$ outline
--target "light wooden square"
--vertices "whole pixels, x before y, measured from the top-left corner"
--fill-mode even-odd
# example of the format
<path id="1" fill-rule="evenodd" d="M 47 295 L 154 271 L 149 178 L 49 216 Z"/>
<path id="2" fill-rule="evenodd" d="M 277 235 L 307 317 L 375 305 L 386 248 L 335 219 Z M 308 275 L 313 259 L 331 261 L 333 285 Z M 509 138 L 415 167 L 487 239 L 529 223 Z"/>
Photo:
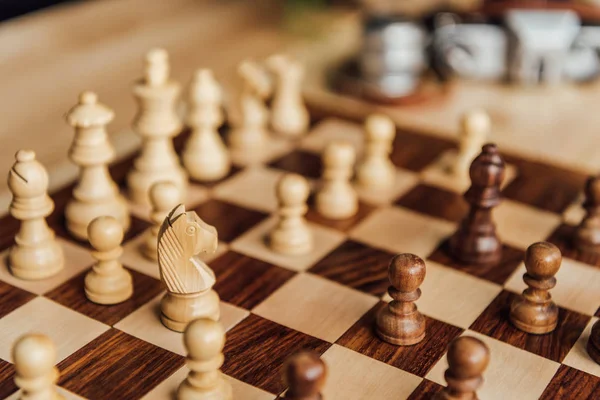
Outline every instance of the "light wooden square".
<path id="1" fill-rule="evenodd" d="M 160 347 L 181 355 L 186 355 L 186 351 L 183 344 L 182 334 L 168 329 L 162 323 L 160 319 L 160 302 L 165 293 L 162 293 L 151 301 L 143 306 L 115 325 L 115 328 L 119 329 L 131 335 Z M 220 322 L 227 331 L 237 324 L 249 315 L 249 312 L 224 302 L 221 302 L 221 315 Z"/>
<path id="2" fill-rule="evenodd" d="M 321 154 L 325 147 L 332 141 L 343 140 L 352 144 L 359 156 L 362 152 L 364 145 L 364 130 L 362 125 L 342 119 L 331 118 L 321 122 L 301 141 L 300 148 L 314 153 Z"/>
<path id="3" fill-rule="evenodd" d="M 589 355 L 586 349 L 592 327 L 599 319 L 594 317 L 590 321 L 580 336 L 578 340 L 562 362 L 564 364 L 596 376 L 600 378 L 600 365 L 595 362 Z"/>
<path id="4" fill-rule="evenodd" d="M 331 400 L 393 399 L 405 399 L 412 393 L 421 382 L 422 378 L 341 346 L 334 344 L 323 354 L 322 358 L 327 366 L 327 378 L 323 393 L 323 398 Z"/>
<path id="5" fill-rule="evenodd" d="M 67 308 L 43 297 L 38 297 L 0 319 L 0 336 L 4 345 L 0 347 L 0 358 L 11 363 L 11 347 L 19 337 L 27 333 L 41 333 L 47 335 L 54 343 L 57 349 L 57 363 L 61 361 L 109 329 L 110 327 Z"/>
<path id="6" fill-rule="evenodd" d="M 517 399 L 522 400 L 538 400 L 558 369 L 560 364 L 473 331 L 466 331 L 463 335 L 473 336 L 483 341 L 490 348 L 490 362 L 484 374 L 485 381 L 482 386 L 477 392 L 479 398 L 493 400 Z M 444 373 L 448 366 L 446 354 L 432 369 L 425 378 L 445 386 Z"/>
<path id="7" fill-rule="evenodd" d="M 186 209 L 191 209 L 206 201 L 208 198 L 209 191 L 204 186 L 194 183 L 190 183 L 187 190 L 185 203 Z M 131 215 L 150 222 L 150 216 L 151 208 L 148 204 L 144 206 L 136 205 L 128 201 L 129 210 Z M 126 192 L 122 194 L 127 198 L 127 194 Z"/>
<path id="8" fill-rule="evenodd" d="M 265 164 L 289 152 L 293 149 L 293 143 L 285 139 L 277 137 L 273 133 L 269 138 L 266 146 L 263 151 L 257 154 L 245 151 L 241 151 L 239 152 L 230 150 L 231 160 L 234 165 L 242 167 L 253 165 Z"/>
<path id="9" fill-rule="evenodd" d="M 188 374 L 189 370 L 187 366 L 183 366 L 167 379 L 163 381 L 151 391 L 143 397 L 143 400 L 156 400 L 175 399 L 175 395 L 178 387 Z M 260 389 L 247 384 L 224 374 L 225 379 L 231 383 L 233 394 L 233 399 L 254 400 L 274 400 L 276 396 Z"/>
<path id="10" fill-rule="evenodd" d="M 363 242 L 372 246 L 393 252 L 408 253 L 413 253 L 423 258 L 429 255 L 443 240 L 454 232 L 456 225 L 450 222 L 430 217 L 399 207 L 392 207 L 376 210 L 349 233 L 353 239 Z"/>
<path id="11" fill-rule="evenodd" d="M 218 199 L 226 201 L 240 206 L 257 210 L 269 213 L 277 210 L 278 204 L 275 192 L 277 183 L 284 172 L 260 166 L 252 168 L 248 168 L 222 183 L 213 188 L 213 196 Z"/>
<path id="12" fill-rule="evenodd" d="M 425 169 L 423 170 L 421 175 L 424 182 L 445 189 L 459 193 L 464 193 L 469 187 L 471 183 L 469 176 L 462 178 L 451 173 L 451 169 L 456 159 L 458 153 L 454 148 L 446 151 L 436 160 Z M 504 188 L 514 180 L 518 173 L 516 167 L 510 164 L 506 164 L 505 169 L 505 177 L 501 187 Z"/>
<path id="13" fill-rule="evenodd" d="M 397 169 L 395 184 L 389 190 L 371 191 L 364 190 L 355 184 L 355 188 L 360 199 L 366 203 L 376 205 L 386 205 L 391 203 L 407 192 L 417 184 L 419 180 L 417 174 L 403 169 Z"/>
<path id="14" fill-rule="evenodd" d="M 420 311 L 424 314 L 439 320 L 465 329 L 469 327 L 500 292 L 503 288 L 496 284 L 475 277 L 466 273 L 449 268 L 433 262 L 429 261 L 426 264 L 426 277 L 421 287 L 422 295 L 417 304 Z"/>
<path id="15" fill-rule="evenodd" d="M 377 298 L 316 276 L 311 274 L 302 273 L 295 276 L 276 291 L 268 298 L 251 311 L 256 314 L 278 323 L 329 342 L 334 342 L 371 308 L 378 302 Z"/>
<path id="16" fill-rule="evenodd" d="M 49 278 L 38 280 L 24 280 L 14 277 L 11 273 L 8 267 L 8 250 L 0 254 L 0 280 L 22 289 L 37 294 L 43 294 L 59 286 L 67 281 L 74 276 L 82 272 L 87 268 L 92 266 L 94 261 L 88 250 L 82 247 L 61 238 L 57 238 L 57 240 L 63 248 L 65 264 L 63 269 L 57 274 Z"/>
<path id="17" fill-rule="evenodd" d="M 57 392 L 64 397 L 65 400 L 85 400 L 85 398 L 77 395 L 59 386 L 57 386 Z M 5 399 L 7 400 L 19 400 L 23 398 L 21 396 L 23 391 L 19 390 L 18 391 L 14 393 L 10 396 Z"/>
<path id="18" fill-rule="evenodd" d="M 148 232 L 146 231 L 129 241 L 124 247 L 124 251 L 120 261 L 127 267 L 143 273 L 160 280 L 160 274 L 157 261 L 148 260 L 141 252 L 141 248 Z M 216 252 L 213 254 L 200 254 L 200 258 L 206 262 L 209 262 L 227 251 L 228 247 L 227 243 L 219 242 Z"/>
<path id="19" fill-rule="evenodd" d="M 561 219 L 559 215 L 537 209 L 524 204 L 504 199 L 500 205 L 493 210 L 493 218 L 496 223 L 499 237 L 503 242 L 520 249 L 526 249 L 529 245 L 547 238 L 560 223 Z"/>
<path id="20" fill-rule="evenodd" d="M 309 227 L 313 235 L 313 249 L 308 254 L 297 256 L 289 256 L 273 252 L 269 247 L 267 243 L 267 239 L 269 234 L 277 222 L 277 217 L 271 217 L 246 233 L 236 240 L 230 245 L 231 249 L 240 253 L 295 271 L 302 271 L 306 270 L 345 240 L 345 235 L 340 232 L 315 224 L 309 223 Z"/>
<path id="21" fill-rule="evenodd" d="M 576 261 L 568 258 L 563 258 L 561 267 L 556 275 L 557 283 L 556 287 L 550 290 L 552 297 L 556 304 L 564 308 L 588 315 L 594 315 L 600 304 L 600 275 L 597 268 Z M 505 284 L 506 288 L 517 293 L 521 293 L 526 287 L 522 277 L 526 271 L 524 263 L 521 263 Z"/>

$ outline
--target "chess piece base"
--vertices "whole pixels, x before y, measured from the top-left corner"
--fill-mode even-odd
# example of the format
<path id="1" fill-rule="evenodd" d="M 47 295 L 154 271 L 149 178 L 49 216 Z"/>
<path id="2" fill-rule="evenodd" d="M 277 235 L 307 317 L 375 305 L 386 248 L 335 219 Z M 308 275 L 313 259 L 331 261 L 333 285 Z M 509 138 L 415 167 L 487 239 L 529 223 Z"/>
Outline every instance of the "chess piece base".
<path id="1" fill-rule="evenodd" d="M 35 248 L 26 246 L 20 246 L 16 245 L 12 247 L 9 253 L 9 260 L 8 262 L 11 273 L 16 277 L 25 280 L 39 280 L 48 278 L 57 274 L 64 268 L 64 256 L 62 248 L 59 243 L 53 239 L 48 241 L 44 246 L 36 245 Z"/>
<path id="2" fill-rule="evenodd" d="M 211 388 L 195 388 L 189 384 L 187 379 L 182 382 L 178 389 L 176 398 L 179 400 L 196 400 L 200 397 L 204 400 L 232 400 L 233 398 L 232 390 L 231 386 L 221 375 L 218 384 Z"/>
<path id="3" fill-rule="evenodd" d="M 358 211 L 358 201 L 357 196 L 353 189 L 348 191 L 341 191 L 332 195 L 329 191 L 322 191 L 317 193 L 315 200 L 316 209 L 325 218 L 336 220 L 341 220 L 349 218 L 355 215 Z"/>
<path id="4" fill-rule="evenodd" d="M 520 297 L 514 300 L 511 305 L 510 314 L 510 321 L 520 330 L 532 334 L 540 335 L 552 332 L 556 328 L 558 320 L 558 308 L 554 303 L 538 304 L 534 304 Z"/>
<path id="5" fill-rule="evenodd" d="M 459 230 L 455 235 L 451 237 L 449 244 L 451 256 L 458 261 L 465 264 L 472 265 L 486 266 L 498 264 L 501 260 L 502 256 L 502 245 L 496 236 L 488 237 L 479 237 L 469 240 L 469 238 L 463 238 Z"/>
<path id="6" fill-rule="evenodd" d="M 96 304 L 107 305 L 119 304 L 129 299 L 133 294 L 133 284 L 131 274 L 123 268 L 117 276 L 112 276 L 108 277 L 100 274 L 93 270 L 86 275 L 84 284 L 86 296 L 89 300 Z"/>
<path id="7" fill-rule="evenodd" d="M 390 310 L 391 304 L 385 307 L 378 313 L 376 321 L 376 333 L 382 340 L 395 345 L 408 346 L 416 344 L 422 341 L 425 336 L 425 318 L 415 309 L 413 312 L 402 315 L 398 315 Z"/>
<path id="8" fill-rule="evenodd" d="M 221 141 L 220 137 L 212 138 L 208 135 L 190 138 L 182 155 L 183 164 L 191 179 L 202 182 L 212 182 L 217 181 L 227 176 L 231 168 L 231 162 L 228 151 Z M 216 132 L 211 134 L 216 136 Z"/>
<path id="9" fill-rule="evenodd" d="M 586 348 L 589 355 L 597 364 L 600 364 L 600 323 L 597 322 L 593 325 Z"/>
<path id="10" fill-rule="evenodd" d="M 304 229 L 294 229 L 293 231 L 283 230 L 276 230 L 271 233 L 270 237 L 267 238 L 271 249 L 274 252 L 285 255 L 296 256 L 303 255 L 311 252 L 313 248 L 313 240 L 312 235 L 308 227 Z"/>
<path id="11" fill-rule="evenodd" d="M 111 216 L 118 220 L 126 233 L 130 226 L 130 219 L 128 207 L 124 198 L 119 195 L 116 200 L 106 199 L 95 200 L 94 203 L 87 203 L 76 200 L 69 202 L 65 209 L 66 227 L 70 234 L 79 240 L 87 241 L 87 228 L 90 222 L 96 218 L 102 216 Z"/>
<path id="12" fill-rule="evenodd" d="M 168 328 L 174 331 L 183 332 L 190 321 L 200 318 L 207 318 L 218 321 L 220 317 L 220 300 L 218 295 L 214 290 L 210 289 L 203 292 L 187 294 L 183 294 L 167 292 L 161 302 L 161 322 Z"/>
<path id="13" fill-rule="evenodd" d="M 159 171 L 147 171 L 132 170 L 127 177 L 128 198 L 134 205 L 150 206 L 149 192 L 151 187 L 158 182 L 169 181 L 176 185 L 180 194 L 180 202 L 183 203 L 186 197 L 188 181 L 187 173 L 181 166 L 175 166 L 177 167 L 165 168 Z"/>

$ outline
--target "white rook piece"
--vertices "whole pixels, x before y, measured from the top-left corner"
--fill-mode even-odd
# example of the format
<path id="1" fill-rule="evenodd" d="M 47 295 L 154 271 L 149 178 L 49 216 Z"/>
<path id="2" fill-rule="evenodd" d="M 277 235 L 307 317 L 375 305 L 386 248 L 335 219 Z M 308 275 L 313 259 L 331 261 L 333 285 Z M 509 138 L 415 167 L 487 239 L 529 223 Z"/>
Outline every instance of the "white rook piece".
<path id="1" fill-rule="evenodd" d="M 357 213 L 358 209 L 358 198 L 356 192 L 350 182 L 356 157 L 354 149 L 350 143 L 343 141 L 329 143 L 325 149 L 322 157 L 323 163 L 323 182 L 320 191 L 317 193 L 315 201 L 317 211 L 326 218 L 335 219 L 343 219 L 351 217 Z"/>
<path id="2" fill-rule="evenodd" d="M 75 130 L 75 136 L 69 152 L 72 162 L 80 168 L 78 181 L 73 191 L 73 197 L 66 206 L 65 212 L 66 226 L 70 233 L 78 239 L 83 240 L 87 239 L 87 226 L 94 218 L 104 215 L 112 216 L 118 220 L 124 230 L 129 230 L 130 220 L 126 201 L 120 194 L 117 186 L 113 181 L 108 171 L 108 164 L 115 159 L 115 151 L 108 139 L 106 125 L 112 121 L 114 117 L 113 111 L 99 102 L 96 93 L 87 91 L 80 94 L 78 104 L 69 111 L 66 117 L 68 122 Z"/>
<path id="3" fill-rule="evenodd" d="M 35 152 L 27 150 L 20 150 L 16 155 L 16 161 L 8 174 L 8 186 L 13 195 L 10 212 L 14 218 L 21 221 L 20 229 L 15 238 L 15 243 L 9 251 L 9 264 L 12 274 L 16 277 L 29 280 L 42 279 L 52 276 L 62 270 L 64 266 L 64 257 L 62 248 L 56 240 L 53 230 L 49 228 L 45 219 L 54 210 L 54 203 L 47 194 L 48 182 L 48 175 L 44 167 L 35 158 Z"/>
<path id="4" fill-rule="evenodd" d="M 305 254 L 311 251 L 313 246 L 313 240 L 312 233 L 307 225 L 304 215 L 307 211 L 307 207 L 306 203 L 310 192 L 309 184 L 305 178 L 297 174 L 286 174 L 279 181 L 276 188 L 276 193 L 279 203 L 279 221 L 273 230 L 270 235 L 270 245 L 272 250 L 278 253 L 290 255 L 298 255 Z"/>
<path id="5" fill-rule="evenodd" d="M 140 205 L 149 205 L 149 189 L 156 182 L 170 180 L 178 186 L 180 195 L 180 201 L 184 201 L 187 188 L 188 180 L 186 172 L 180 164 L 173 146 L 172 139 L 181 132 L 182 124 L 176 112 L 176 108 L 180 91 L 180 85 L 169 78 L 169 63 L 167 51 L 161 49 L 153 49 L 146 54 L 145 75 L 134 87 L 134 95 L 139 106 L 139 110 L 133 123 L 133 128 L 142 139 L 141 154 L 134 162 L 133 168 L 127 176 L 127 182 L 130 200 L 134 203 Z"/>
<path id="6" fill-rule="evenodd" d="M 239 107 L 236 115 L 232 121 L 233 128 L 228 137 L 229 144 L 233 153 L 246 153 L 249 155 L 259 154 L 264 151 L 268 144 L 269 137 L 268 132 L 269 113 L 265 101 L 271 93 L 272 87 L 271 82 L 263 69 L 255 63 L 250 61 L 243 61 L 238 68 L 238 73 L 243 82 L 243 88 L 239 100 Z"/>
<path id="7" fill-rule="evenodd" d="M 55 346 L 47 336 L 39 334 L 26 334 L 18 339 L 14 345 L 12 351 L 12 356 L 16 372 L 15 383 L 21 390 L 20 399 L 27 400 L 64 400 L 63 396 L 58 393 L 55 385 L 59 376 L 59 372 L 55 365 L 57 354 Z"/>
<path id="8" fill-rule="evenodd" d="M 269 58 L 266 63 L 268 68 L 276 75 L 276 88 L 273 99 L 271 113 L 271 125 L 274 131 L 282 135 L 289 137 L 297 137 L 306 133 L 309 123 L 309 114 L 304 104 L 302 94 L 302 83 L 304 75 L 304 66 L 299 62 L 282 55 L 274 55 Z"/>
<path id="9" fill-rule="evenodd" d="M 158 237 L 160 228 L 164 220 L 172 209 L 178 205 L 180 196 L 177 186 L 171 182 L 166 181 L 155 183 L 150 190 L 150 198 L 152 209 L 150 219 L 153 225 L 148 229 L 142 250 L 143 255 L 151 260 L 156 261 L 158 257 L 157 248 Z"/>
<path id="10" fill-rule="evenodd" d="M 161 320 L 166 327 L 175 331 L 183 332 L 187 324 L 191 321 L 198 318 L 207 318 L 218 320 L 220 316 L 220 306 L 218 294 L 212 289 L 216 279 L 213 271 L 197 255 L 203 252 L 210 254 L 215 253 L 218 242 L 218 237 L 216 229 L 202 221 L 194 211 L 186 212 L 184 205 L 179 205 L 171 211 L 164 221 L 159 232 L 158 245 L 158 260 L 160 275 L 168 290 L 161 303 Z"/>
<path id="11" fill-rule="evenodd" d="M 231 165 L 229 153 L 218 133 L 218 128 L 223 122 L 222 99 L 222 91 L 212 72 L 207 69 L 200 69 L 195 72 L 190 88 L 189 100 L 190 108 L 188 116 L 188 124 L 192 130 L 182 155 L 183 163 L 190 176 L 194 179 L 200 181 L 215 181 L 225 177 L 229 173 Z"/>
<path id="12" fill-rule="evenodd" d="M 481 151 L 481 149 L 488 139 L 490 135 L 491 127 L 491 121 L 489 116 L 484 110 L 476 109 L 464 114 L 461 121 L 461 126 L 459 142 L 459 150 L 454 164 L 452 172 L 458 179 L 469 180 L 469 169 L 472 162 Z"/>
<path id="13" fill-rule="evenodd" d="M 362 161 L 357 168 L 357 181 L 358 185 L 361 189 L 368 190 L 382 191 L 389 190 L 394 184 L 396 176 L 396 168 L 390 160 L 389 155 L 392 150 L 393 142 L 395 135 L 395 126 L 392 120 L 388 117 L 383 115 L 376 114 L 368 117 L 365 123 L 365 155 Z"/>
<path id="14" fill-rule="evenodd" d="M 132 275 L 124 268 L 119 259 L 124 251 L 121 245 L 123 238 L 123 229 L 115 218 L 106 216 L 94 219 L 88 227 L 89 242 L 95 250 L 92 255 L 97 261 L 92 270 L 87 273 L 84 284 L 87 298 L 94 303 L 107 305 L 120 303 L 131 297 L 133 293 Z"/>
<path id="15" fill-rule="evenodd" d="M 177 400 L 229 400 L 233 398 L 231 385 L 224 377 L 220 369 L 224 361 L 223 350 L 225 342 L 225 331 L 220 323 L 209 319 L 198 319 L 189 323 L 184 332 L 184 344 L 188 352 L 187 363 L 190 373 L 177 389 Z"/>

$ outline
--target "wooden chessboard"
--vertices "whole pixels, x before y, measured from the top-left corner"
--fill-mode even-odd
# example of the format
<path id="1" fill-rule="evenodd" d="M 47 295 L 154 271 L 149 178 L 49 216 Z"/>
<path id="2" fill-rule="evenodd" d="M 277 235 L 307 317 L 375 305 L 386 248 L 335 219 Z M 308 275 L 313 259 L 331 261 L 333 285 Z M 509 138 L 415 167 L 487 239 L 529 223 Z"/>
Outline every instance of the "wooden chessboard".
<path id="1" fill-rule="evenodd" d="M 464 333 L 482 339 L 491 349 L 491 359 L 479 397 L 486 399 L 592 399 L 600 388 L 600 367 L 589 358 L 584 348 L 592 325 L 600 315 L 600 259 L 580 254 L 570 246 L 569 238 L 582 214 L 580 206 L 585 174 L 504 154 L 511 171 L 503 192 L 506 200 L 494 211 L 499 233 L 505 244 L 502 263 L 487 269 L 454 263 L 447 255 L 445 241 L 468 208 L 460 195 L 466 186 L 444 176 L 442 167 L 452 156 L 457 144 L 449 140 L 399 130 L 391 157 L 399 172 L 394 191 L 376 197 L 364 195 L 357 216 L 340 222 L 327 221 L 311 210 L 307 215 L 316 240 L 313 253 L 295 258 L 272 254 L 263 242 L 264 235 L 274 223 L 275 183 L 284 170 L 300 173 L 314 185 L 321 172 L 320 151 L 332 138 L 344 137 L 362 150 L 362 128 L 357 122 L 320 116 L 307 136 L 297 143 L 273 141 L 261 165 L 250 169 L 238 165 L 226 179 L 213 185 L 192 184 L 186 206 L 219 231 L 219 251 L 208 261 L 218 277 L 215 288 L 222 300 L 222 322 L 228 331 L 223 370 L 234 387 L 235 399 L 252 400 L 274 399 L 286 389 L 281 379 L 281 366 L 286 357 L 305 348 L 321 353 L 329 369 L 324 399 L 425 399 L 442 387 L 446 348 L 451 340 Z M 56 208 L 49 220 L 66 252 L 66 269 L 54 278 L 33 283 L 12 278 L 4 263 L 18 225 L 9 215 L 0 219 L 0 398 L 16 398 L 10 349 L 17 336 L 34 331 L 48 334 L 58 347 L 59 386 L 69 399 L 169 399 L 187 372 L 181 334 L 166 329 L 159 320 L 159 301 L 164 292 L 156 265 L 143 259 L 138 251 L 141 235 L 149 225 L 147 209 L 132 208 L 132 226 L 125 238 L 123 263 L 133 274 L 135 290 L 133 298 L 116 306 L 98 306 L 85 299 L 82 279 L 93 263 L 86 245 L 71 239 L 63 226 L 63 214 L 71 186 L 53 194 Z M 397 348 L 378 339 L 372 331 L 374 315 L 387 301 L 387 264 L 395 252 L 412 252 L 426 259 L 427 273 L 418 307 L 427 317 L 427 336 L 420 344 Z M 527 246 L 542 239 L 558 244 L 565 257 L 552 294 L 560 309 L 558 326 L 553 333 L 541 336 L 528 335 L 514 328 L 507 319 L 508 301 L 524 288 L 522 259 Z M 122 184 L 132 162 L 130 158 L 110 168 L 115 180 Z M 183 132 L 175 141 L 179 152 L 187 136 Z"/>

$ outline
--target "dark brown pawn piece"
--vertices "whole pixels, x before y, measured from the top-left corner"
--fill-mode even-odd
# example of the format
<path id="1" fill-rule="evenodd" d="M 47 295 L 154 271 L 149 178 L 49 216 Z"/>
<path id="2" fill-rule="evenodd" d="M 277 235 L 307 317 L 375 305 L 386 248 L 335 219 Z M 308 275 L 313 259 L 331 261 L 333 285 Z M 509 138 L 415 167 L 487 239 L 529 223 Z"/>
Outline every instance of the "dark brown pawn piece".
<path id="1" fill-rule="evenodd" d="M 587 350 L 589 355 L 596 363 L 600 364 L 600 321 L 596 321 L 593 326 L 588 340 L 587 346 Z"/>
<path id="2" fill-rule="evenodd" d="M 501 200 L 500 187 L 504 179 L 505 164 L 495 144 L 487 144 L 482 147 L 482 152 L 474 159 L 469 170 L 471 185 L 464 195 L 465 200 L 470 204 L 470 211 L 461 223 L 458 229 L 450 239 L 450 250 L 454 258 L 463 263 L 473 265 L 487 265 L 499 263 L 502 253 L 502 245 L 496 233 L 496 228 L 492 218 L 492 209 L 498 205 Z"/>
<path id="3" fill-rule="evenodd" d="M 284 400 L 322 400 L 321 392 L 325 382 L 326 376 L 326 367 L 323 361 L 316 354 L 308 352 L 303 352 L 295 355 L 289 359 L 284 367 L 285 373 L 285 383 L 288 387 Z"/>
<path id="4" fill-rule="evenodd" d="M 552 300 L 549 290 L 557 284 L 554 276 L 560 268 L 562 257 L 559 249 L 553 244 L 546 242 L 538 242 L 529 246 L 526 252 L 524 261 L 527 272 L 522 277 L 528 288 L 524 290 L 522 295 L 515 298 L 510 307 L 510 319 L 517 328 L 525 332 L 533 334 L 543 334 L 551 332 L 556 328 L 558 317 L 558 308 Z"/>
<path id="5" fill-rule="evenodd" d="M 575 247 L 584 252 L 589 252 L 600 253 L 600 176 L 590 177 L 587 182 L 585 188 L 585 193 L 586 199 L 583 205 L 586 211 L 586 215 L 578 227 L 574 237 L 574 241 Z"/>
<path id="6" fill-rule="evenodd" d="M 451 342 L 448 350 L 447 357 L 449 367 L 445 372 L 445 379 L 447 383 L 447 388 L 435 395 L 434 400 L 477 400 L 476 390 L 482 385 L 483 381 L 482 374 L 488 365 L 490 357 L 489 349 L 481 340 L 468 336 L 461 336 Z"/>
<path id="7" fill-rule="evenodd" d="M 416 255 L 406 253 L 394 256 L 389 264 L 388 275 L 391 285 L 387 290 L 393 300 L 378 313 L 376 321 L 376 332 L 381 339 L 394 345 L 412 345 L 420 342 L 425 336 L 425 319 L 414 302 L 421 296 L 420 286 L 425 278 L 426 270 L 424 261 Z"/>

